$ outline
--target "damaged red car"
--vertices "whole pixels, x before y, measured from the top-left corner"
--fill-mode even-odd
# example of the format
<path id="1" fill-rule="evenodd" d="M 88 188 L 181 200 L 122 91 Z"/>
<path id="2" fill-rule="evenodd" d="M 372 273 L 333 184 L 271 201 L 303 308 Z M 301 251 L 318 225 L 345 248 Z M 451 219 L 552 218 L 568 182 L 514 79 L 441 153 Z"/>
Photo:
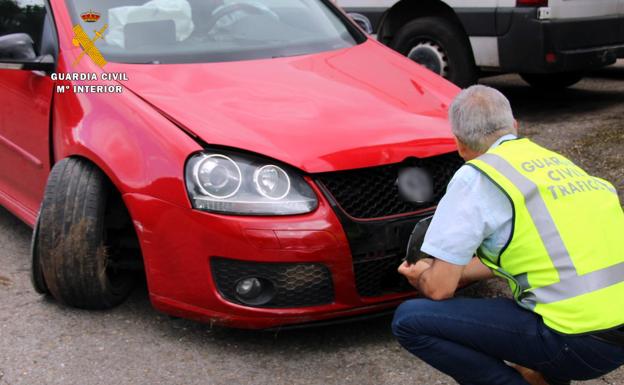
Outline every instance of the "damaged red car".
<path id="1" fill-rule="evenodd" d="M 388 310 L 414 294 L 396 271 L 415 223 L 432 214 L 451 176 L 461 165 L 446 116 L 457 87 L 373 40 L 329 0 L 28 0 L 1 0 L 0 47 L 0 203 L 33 228 L 32 277 L 36 290 L 72 307 L 102 310 L 121 304 L 144 274 L 153 307 L 171 315 L 242 328 L 266 328 L 350 318 Z"/>

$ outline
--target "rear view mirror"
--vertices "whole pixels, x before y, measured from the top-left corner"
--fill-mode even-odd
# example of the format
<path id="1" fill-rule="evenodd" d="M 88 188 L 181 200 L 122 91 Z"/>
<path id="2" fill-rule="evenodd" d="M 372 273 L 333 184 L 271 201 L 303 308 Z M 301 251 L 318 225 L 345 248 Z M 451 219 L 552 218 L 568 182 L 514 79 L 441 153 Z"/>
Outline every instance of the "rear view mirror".
<path id="1" fill-rule="evenodd" d="M 35 52 L 34 43 L 33 39 L 27 34 L 23 33 L 16 33 L 0 37 L 0 69 L 11 69 L 34 70 L 49 72 L 54 69 L 54 58 L 49 55 L 38 57 Z"/>

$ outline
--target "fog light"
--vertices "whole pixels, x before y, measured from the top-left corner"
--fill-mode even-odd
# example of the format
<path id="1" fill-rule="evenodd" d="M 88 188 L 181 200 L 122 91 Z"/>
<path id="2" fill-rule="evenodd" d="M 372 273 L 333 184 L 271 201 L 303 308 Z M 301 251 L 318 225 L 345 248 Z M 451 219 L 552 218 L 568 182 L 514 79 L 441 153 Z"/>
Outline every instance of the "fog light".
<path id="1" fill-rule="evenodd" d="M 246 299 L 252 299 L 258 297 L 262 292 L 262 284 L 259 279 L 255 278 L 246 278 L 248 279 L 243 279 L 238 282 L 236 286 L 236 292 L 241 298 Z"/>
<path id="2" fill-rule="evenodd" d="M 247 278 L 243 278 L 236 283 L 235 288 L 237 299 L 245 305 L 260 306 L 269 303 L 273 298 L 275 294 L 275 289 L 273 283 L 267 279 L 254 277 Z"/>

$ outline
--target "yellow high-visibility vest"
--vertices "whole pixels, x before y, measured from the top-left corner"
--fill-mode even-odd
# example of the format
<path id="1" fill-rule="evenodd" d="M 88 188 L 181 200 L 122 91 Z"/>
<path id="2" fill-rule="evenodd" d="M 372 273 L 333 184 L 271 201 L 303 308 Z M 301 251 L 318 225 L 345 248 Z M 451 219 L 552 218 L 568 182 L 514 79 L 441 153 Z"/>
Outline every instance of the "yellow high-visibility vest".
<path id="1" fill-rule="evenodd" d="M 497 257 L 488 257 L 479 250 L 478 254 L 482 261 L 498 275 L 507 279 L 518 304 L 541 315 L 546 325 L 563 334 L 582 334 L 624 326 L 624 215 L 616 190 L 609 182 L 590 175 L 563 156 L 540 146 L 527 139 L 519 139 L 505 142 L 468 163 L 484 174 L 500 188 L 511 201 L 514 213 L 512 234 L 508 243 Z"/>

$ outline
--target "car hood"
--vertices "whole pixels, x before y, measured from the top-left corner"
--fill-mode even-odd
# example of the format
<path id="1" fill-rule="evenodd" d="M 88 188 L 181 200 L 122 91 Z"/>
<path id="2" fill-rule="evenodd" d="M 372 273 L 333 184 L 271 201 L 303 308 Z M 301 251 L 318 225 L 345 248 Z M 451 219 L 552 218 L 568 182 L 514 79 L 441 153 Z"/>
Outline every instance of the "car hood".
<path id="1" fill-rule="evenodd" d="M 448 106 L 458 90 L 455 86 L 375 42 L 370 40 L 360 45 L 346 49 L 305 56 L 239 62 L 165 65 L 112 65 L 106 70 L 126 72 L 129 78 L 125 86 L 186 130 L 210 144 L 238 148 L 271 157 L 311 173 L 358 168 L 399 162 L 409 157 L 427 157 L 456 150 L 447 119 Z"/>

